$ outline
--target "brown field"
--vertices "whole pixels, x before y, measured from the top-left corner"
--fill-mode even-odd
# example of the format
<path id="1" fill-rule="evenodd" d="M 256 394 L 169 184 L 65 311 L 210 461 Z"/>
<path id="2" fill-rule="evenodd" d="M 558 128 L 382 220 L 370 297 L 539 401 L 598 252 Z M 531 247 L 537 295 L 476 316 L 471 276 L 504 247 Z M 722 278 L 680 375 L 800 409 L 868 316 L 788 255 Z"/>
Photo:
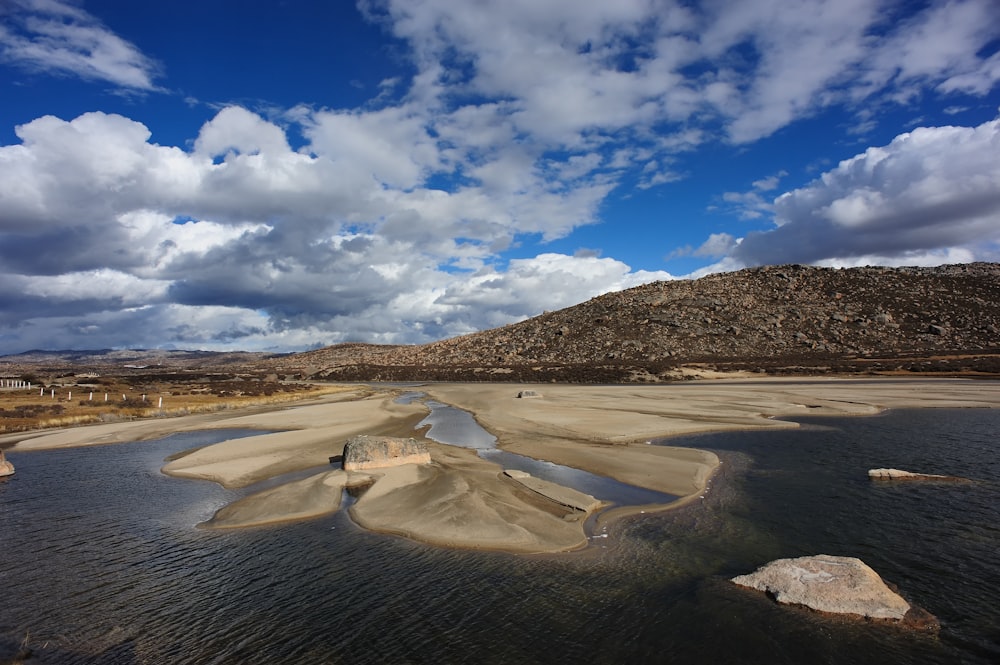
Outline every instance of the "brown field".
<path id="1" fill-rule="evenodd" d="M 0 433 L 13 433 L 30 430 L 177 416 L 296 401 L 347 390 L 341 386 L 318 386 L 314 384 L 278 381 L 274 378 L 251 378 L 232 376 L 131 376 L 65 377 L 38 383 L 34 376 L 20 377 L 32 382 L 32 389 L 0 388 Z"/>

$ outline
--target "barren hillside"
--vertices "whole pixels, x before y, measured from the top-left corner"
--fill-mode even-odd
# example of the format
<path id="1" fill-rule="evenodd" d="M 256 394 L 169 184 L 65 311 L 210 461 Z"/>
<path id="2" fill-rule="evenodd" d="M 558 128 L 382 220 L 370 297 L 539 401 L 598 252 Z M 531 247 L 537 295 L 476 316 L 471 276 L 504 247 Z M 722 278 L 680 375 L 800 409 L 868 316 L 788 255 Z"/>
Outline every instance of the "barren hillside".
<path id="1" fill-rule="evenodd" d="M 349 343 L 297 354 L 223 353 L 180 351 L 91 351 L 33 352 L 0 358 L 0 375 L 15 376 L 28 371 L 51 378 L 87 371 L 147 381 L 167 372 L 193 380 L 307 378 L 340 381 L 476 381 L 657 382 L 708 375 L 715 371 L 745 371 L 778 374 L 877 373 L 1000 376 L 1000 264 L 979 263 L 928 268 L 883 268 L 829 269 L 794 265 L 750 269 L 691 280 L 663 281 L 597 297 L 584 303 L 507 326 L 424 345 L 396 346 Z"/>
<path id="2" fill-rule="evenodd" d="M 660 381 L 688 375 L 681 366 L 783 373 L 843 371 L 989 373 L 1000 371 L 1000 265 L 980 263 L 929 268 L 878 268 L 834 269 L 797 266 L 765 267 L 709 276 L 701 279 L 659 282 L 597 297 L 585 303 L 504 327 L 420 346 L 339 345 L 274 360 L 284 370 L 318 378 L 364 380 Z"/>

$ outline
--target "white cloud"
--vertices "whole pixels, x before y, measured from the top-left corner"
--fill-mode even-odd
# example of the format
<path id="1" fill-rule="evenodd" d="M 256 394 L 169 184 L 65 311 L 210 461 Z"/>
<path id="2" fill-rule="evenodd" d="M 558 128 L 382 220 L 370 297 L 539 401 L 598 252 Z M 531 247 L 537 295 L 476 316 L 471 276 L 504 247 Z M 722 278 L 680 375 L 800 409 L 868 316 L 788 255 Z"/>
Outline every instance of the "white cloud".
<path id="1" fill-rule="evenodd" d="M 782 170 L 777 173 L 752 182 L 752 190 L 745 192 L 725 192 L 721 197 L 726 206 L 727 211 L 744 220 L 758 219 L 773 214 L 774 209 L 773 203 L 766 193 L 775 190 L 778 186 L 782 178 L 788 175 L 786 171 Z"/>
<path id="2" fill-rule="evenodd" d="M 151 143 L 148 127 L 122 116 L 91 112 L 69 121 L 47 116 L 17 128 L 20 144 L 0 148 L 0 268 L 16 288 L 0 298 L 0 308 L 12 314 L 0 331 L 3 346 L 26 344 L 44 323 L 72 330 L 74 346 L 104 338 L 98 346 L 171 344 L 203 347 L 329 343 L 353 339 L 399 342 L 427 341 L 528 316 L 534 307 L 564 305 L 648 276 L 616 261 L 565 257 L 566 270 L 527 269 L 531 261 L 514 262 L 519 284 L 528 282 L 537 293 L 514 309 L 450 303 L 448 294 L 464 290 L 473 271 L 487 271 L 499 254 L 526 233 L 556 238 L 591 220 L 611 185 L 586 175 L 601 159 L 588 154 L 540 164 L 528 158 L 523 179 L 509 180 L 518 169 L 505 165 L 514 152 L 495 152 L 492 175 L 450 191 L 424 188 L 424 171 L 440 168 L 435 142 L 412 143 L 409 164 L 393 163 L 379 126 L 392 127 L 398 115 L 351 116 L 351 133 L 331 130 L 329 111 L 305 117 L 318 141 L 292 152 L 282 128 L 240 108 L 228 107 L 203 126 L 191 151 Z M 419 121 L 395 130 L 427 137 Z M 163 342 L 151 342 L 158 325 L 165 332 Z M 129 325 L 135 337 L 124 341 Z"/>
<path id="3" fill-rule="evenodd" d="M 108 269 L 96 269 L 88 271 L 48 276 L 36 276 L 29 278 L 21 276 L 8 276 L 7 282 L 27 296 L 43 298 L 57 305 L 64 302 L 81 301 L 112 301 L 125 306 L 143 305 L 164 298 L 170 281 L 162 280 L 145 280 L 130 274 Z"/>
<path id="4" fill-rule="evenodd" d="M 728 233 L 714 233 L 698 248 L 692 253 L 696 256 L 722 257 L 731 253 L 738 244 L 738 240 Z"/>
<path id="5" fill-rule="evenodd" d="M 209 157 L 226 156 L 231 158 L 236 154 L 243 154 L 247 155 L 260 154 L 279 156 L 290 151 L 284 131 L 280 128 L 257 115 L 241 107 L 231 106 L 223 109 L 211 120 L 203 126 L 195 143 L 195 152 Z"/>
<path id="6" fill-rule="evenodd" d="M 84 336 L 77 346 L 156 345 L 157 330 L 176 346 L 297 347 L 348 340 L 419 342 L 498 325 L 670 274 L 638 271 L 610 257 L 548 253 L 503 264 L 503 252 L 528 242 L 556 240 L 600 219 L 602 205 L 623 182 L 650 189 L 684 177 L 686 152 L 711 142 L 750 143 L 831 106 L 861 107 L 860 123 L 877 123 L 883 108 L 926 94 L 990 95 L 1000 77 L 1000 59 L 986 47 L 1000 35 L 1000 10 L 992 0 L 932 1 L 903 21 L 892 18 L 903 4 L 865 0 L 764 0 L 752 4 L 658 0 L 606 2 L 490 0 L 480 2 L 373 0 L 362 8 L 409 45 L 416 72 L 411 80 L 384 80 L 373 102 L 359 109 L 295 107 L 266 119 L 239 106 L 225 107 L 193 134 L 192 148 L 154 144 L 148 126 L 131 118 L 94 111 L 69 120 L 43 116 L 16 128 L 19 144 L 0 147 L 0 271 L 19 289 L 0 295 L 0 349 L 56 338 L 60 327 Z M 723 194 L 728 209 L 748 218 L 774 218 L 777 228 L 741 239 L 719 232 L 687 255 L 722 257 L 715 269 L 772 261 L 926 260 L 997 253 L 997 130 L 995 121 L 976 128 L 921 128 L 843 163 L 809 185 L 774 199 L 783 171 L 757 179 L 748 191 Z M 18 0 L 0 28 L 0 52 L 7 62 L 103 81 L 135 91 L 155 90 L 156 64 L 76 5 L 56 0 Z M 306 142 L 292 150 L 289 131 Z"/>
<path id="7" fill-rule="evenodd" d="M 58 0 L 11 0 L 0 18 L 6 18 L 6 25 L 0 25 L 0 59 L 34 70 L 57 73 L 69 73 L 84 78 L 104 81 L 135 91 L 157 91 L 154 81 L 159 71 L 159 65 L 145 55 L 134 45 L 116 35 L 86 11 L 72 4 Z"/>
<path id="8" fill-rule="evenodd" d="M 344 168 L 352 168 L 370 175 L 380 182 L 395 188 L 410 189 L 422 184 L 427 174 L 440 166 L 438 147 L 426 131 L 427 118 L 407 107 L 392 107 L 380 110 L 354 113 L 322 111 L 311 114 L 304 132 L 311 143 L 310 149 Z"/>
<path id="9" fill-rule="evenodd" d="M 545 252 L 533 258 L 512 260 L 503 272 L 488 269 L 454 282 L 447 287 L 436 301 L 460 311 L 474 323 L 473 328 L 491 327 L 536 315 L 542 311 L 562 308 L 567 303 L 577 303 L 599 294 L 620 290 L 651 281 L 674 279 L 671 274 L 664 272 L 632 271 L 628 265 L 614 259 L 591 256 L 571 256 Z"/>
<path id="10" fill-rule="evenodd" d="M 859 257 L 902 257 L 922 255 L 947 255 L 958 251 L 964 257 L 996 258 L 1000 232 L 1000 118 L 975 127 L 926 127 L 899 136 L 886 146 L 872 148 L 842 163 L 805 187 L 782 194 L 773 202 L 775 230 L 748 234 L 732 256 L 749 264 L 849 260 Z"/>
<path id="11" fill-rule="evenodd" d="M 959 91 L 981 95 L 986 94 L 1000 79 L 1000 54 L 984 59 L 978 55 L 997 35 L 997 23 L 1000 19 L 1000 6 L 989 0 L 952 0 L 934 3 L 926 10 L 906 20 L 873 50 L 872 55 L 867 61 L 867 81 L 878 88 L 891 80 L 899 95 L 905 97 L 918 94 L 917 84 L 928 82 L 944 91 Z"/>

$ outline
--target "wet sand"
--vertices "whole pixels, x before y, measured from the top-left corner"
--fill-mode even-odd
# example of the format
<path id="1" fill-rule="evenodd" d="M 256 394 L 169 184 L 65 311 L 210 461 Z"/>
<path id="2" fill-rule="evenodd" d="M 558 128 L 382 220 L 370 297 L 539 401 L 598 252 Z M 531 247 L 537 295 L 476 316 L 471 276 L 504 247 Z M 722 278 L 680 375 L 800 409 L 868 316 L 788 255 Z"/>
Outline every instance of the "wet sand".
<path id="1" fill-rule="evenodd" d="M 235 528 L 310 517 L 338 510 L 343 486 L 372 484 L 350 510 L 352 518 L 364 527 L 438 545 L 525 553 L 568 551 L 587 545 L 583 524 L 590 514 L 553 501 L 504 475 L 500 467 L 477 456 L 474 451 L 429 442 L 432 463 L 358 472 L 332 471 L 327 459 L 342 452 L 346 439 L 357 434 L 408 436 L 427 410 L 422 404 L 396 404 L 399 387 L 359 388 L 356 392 L 340 393 L 306 403 L 159 420 L 111 424 L 0 437 L 0 443 L 19 441 L 13 451 L 99 444 L 155 438 L 172 432 L 219 428 L 247 428 L 273 431 L 259 436 L 224 441 L 175 458 L 163 468 L 165 474 L 216 481 L 228 487 L 241 487 L 291 471 L 316 468 L 316 475 L 246 497 L 220 510 L 205 527 Z M 798 427 L 788 420 L 799 416 L 870 415 L 887 408 L 1000 407 L 1000 382 L 959 380 L 833 379 L 770 379 L 697 381 L 655 386 L 614 386 L 483 384 L 431 384 L 419 388 L 433 399 L 470 411 L 504 450 L 605 475 L 627 483 L 685 497 L 669 506 L 623 508 L 602 513 L 604 518 L 680 505 L 702 494 L 719 461 L 712 452 L 648 444 L 649 439 L 698 432 Z M 541 397 L 517 398 L 521 389 L 535 390 Z"/>

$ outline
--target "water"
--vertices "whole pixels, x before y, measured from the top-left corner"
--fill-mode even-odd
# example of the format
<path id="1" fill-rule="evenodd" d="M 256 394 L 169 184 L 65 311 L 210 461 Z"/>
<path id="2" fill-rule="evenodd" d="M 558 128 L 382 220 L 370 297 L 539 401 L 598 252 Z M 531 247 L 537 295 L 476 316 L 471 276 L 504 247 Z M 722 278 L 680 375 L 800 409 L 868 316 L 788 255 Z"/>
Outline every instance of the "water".
<path id="1" fill-rule="evenodd" d="M 481 427 L 470 413 L 452 406 L 429 400 L 425 404 L 432 412 L 418 424 L 418 428 L 429 425 L 426 437 L 441 443 L 475 449 L 480 457 L 500 465 L 504 469 L 512 469 L 526 472 L 535 477 L 575 489 L 595 497 L 611 506 L 659 504 L 667 504 L 680 497 L 618 482 L 610 477 L 594 474 L 578 469 L 504 451 L 496 447 L 496 437 Z M 418 397 L 419 393 L 408 393 L 400 398 L 408 402 Z"/>
<path id="2" fill-rule="evenodd" d="M 160 441 L 72 450 L 9 453 L 18 473 L 0 486 L 0 659 L 11 658 L 26 634 L 36 663 L 548 663 L 561 662 L 880 663 L 993 663 L 1000 660 L 1000 604 L 995 599 L 1000 572 L 1000 479 L 994 434 L 1000 430 L 1000 410 L 899 411 L 872 418 L 812 420 L 803 431 L 722 434 L 670 440 L 718 450 L 726 464 L 704 500 L 671 513 L 644 516 L 611 525 L 610 537 L 580 554 L 529 557 L 441 549 L 363 531 L 344 512 L 303 523 L 234 531 L 200 530 L 195 525 L 247 490 L 226 490 L 213 483 L 164 477 L 158 470 L 165 456 L 212 440 L 172 437 Z M 819 552 L 859 556 L 943 622 L 940 637 L 912 633 L 886 626 L 829 619 L 778 605 L 725 581 L 773 558 Z M 873 466 L 891 466 L 974 477 L 973 484 L 887 485 L 868 482 L 864 471 Z"/>

